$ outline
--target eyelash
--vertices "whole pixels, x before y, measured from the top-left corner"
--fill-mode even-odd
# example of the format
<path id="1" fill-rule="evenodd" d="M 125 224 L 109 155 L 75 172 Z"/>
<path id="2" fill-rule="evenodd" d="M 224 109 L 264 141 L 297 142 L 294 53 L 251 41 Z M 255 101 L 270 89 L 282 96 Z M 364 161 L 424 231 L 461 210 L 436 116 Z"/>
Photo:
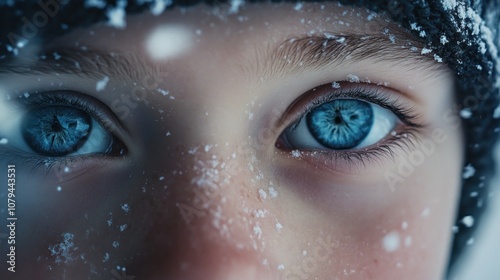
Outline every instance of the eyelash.
<path id="1" fill-rule="evenodd" d="M 324 94 L 318 94 L 301 109 L 298 114 L 301 116 L 291 123 L 291 129 L 295 129 L 299 124 L 303 118 L 317 107 L 325 103 L 338 99 L 355 99 L 373 103 L 394 113 L 399 118 L 397 119 L 407 127 L 403 128 L 399 128 L 397 135 L 389 135 L 373 146 L 357 150 L 306 150 L 301 151 L 301 156 L 316 157 L 321 156 L 326 162 L 328 166 L 337 165 L 341 162 L 346 164 L 351 168 L 356 168 L 365 167 L 367 163 L 372 162 L 382 163 L 384 157 L 394 160 L 395 154 L 395 149 L 399 148 L 405 151 L 411 150 L 415 145 L 418 140 L 421 130 L 428 126 L 426 124 L 417 122 L 420 116 L 414 112 L 414 110 L 392 94 L 370 84 L 364 85 L 346 83 L 342 83 L 340 88 L 331 90 Z M 331 88 L 331 83 L 314 88 L 308 92 L 325 91 L 325 87 Z M 283 143 L 277 143 L 278 148 Z M 294 150 L 289 148 L 288 151 Z"/>

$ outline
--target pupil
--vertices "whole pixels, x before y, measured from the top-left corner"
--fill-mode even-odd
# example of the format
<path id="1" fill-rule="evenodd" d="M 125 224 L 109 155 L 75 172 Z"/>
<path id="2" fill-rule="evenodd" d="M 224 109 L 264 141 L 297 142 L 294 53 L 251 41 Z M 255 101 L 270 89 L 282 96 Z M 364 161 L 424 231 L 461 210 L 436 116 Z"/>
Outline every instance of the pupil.
<path id="1" fill-rule="evenodd" d="M 51 130 L 55 132 L 59 132 L 63 129 L 56 116 L 54 114 L 51 128 Z"/>

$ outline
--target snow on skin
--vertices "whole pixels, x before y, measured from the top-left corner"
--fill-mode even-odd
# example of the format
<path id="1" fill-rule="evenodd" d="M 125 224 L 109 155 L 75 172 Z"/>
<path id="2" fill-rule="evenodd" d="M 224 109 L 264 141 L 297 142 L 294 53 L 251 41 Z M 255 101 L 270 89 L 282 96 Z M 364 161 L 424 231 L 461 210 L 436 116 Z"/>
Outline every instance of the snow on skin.
<path id="1" fill-rule="evenodd" d="M 119 228 L 121 232 L 122 232 L 127 229 L 128 225 L 126 224 L 122 224 L 124 225 L 120 225 Z"/>
<path id="2" fill-rule="evenodd" d="M 421 212 L 422 217 L 428 217 L 430 214 L 430 210 L 429 208 L 425 208 L 422 212 L 422 214 Z"/>
<path id="3" fill-rule="evenodd" d="M 122 203 L 121 208 L 125 213 L 127 213 L 131 210 L 130 209 L 128 204 L 123 204 Z"/>
<path id="4" fill-rule="evenodd" d="M 103 91 L 106 87 L 109 81 L 109 77 L 107 76 L 104 77 L 104 78 L 96 83 L 96 91 Z"/>
<path id="5" fill-rule="evenodd" d="M 158 27 L 152 31 L 146 41 L 146 48 L 149 55 L 156 60 L 166 60 L 177 56 L 189 50 L 192 45 L 192 31 L 188 28 L 184 26 L 167 24 Z"/>
<path id="6" fill-rule="evenodd" d="M 272 198 L 276 198 L 278 196 L 278 192 L 273 188 L 275 187 L 269 187 L 268 189 L 270 197 Z"/>
<path id="7" fill-rule="evenodd" d="M 293 150 L 291 153 L 292 157 L 297 158 L 298 158 L 302 155 L 301 154 L 299 150 Z"/>
<path id="8" fill-rule="evenodd" d="M 267 194 L 263 189 L 259 189 L 259 195 L 262 200 L 268 199 L 267 198 Z"/>
<path id="9" fill-rule="evenodd" d="M 109 259 L 109 253 L 106 253 L 103 259 L 103 262 L 107 262 Z"/>
<path id="10" fill-rule="evenodd" d="M 393 231 L 384 236 L 383 240 L 382 241 L 384 249 L 388 252 L 393 252 L 397 250 L 398 250 L 400 243 L 400 237 L 398 232 Z"/>
<path id="11" fill-rule="evenodd" d="M 406 247 L 410 247 L 412 243 L 412 237 L 410 236 L 408 236 L 406 237 L 404 242 Z"/>
<path id="12" fill-rule="evenodd" d="M 75 259 L 72 253 L 78 249 L 73 242 L 74 234 L 68 233 L 64 233 L 62 234 L 63 238 L 63 240 L 60 244 L 50 245 L 48 248 L 51 253 L 52 256 L 55 256 L 55 262 L 59 264 L 60 263 L 64 263 L 66 264 L 71 262 Z"/>
<path id="13" fill-rule="evenodd" d="M 355 75 L 351 74 L 348 74 L 347 77 L 349 81 L 355 83 L 359 83 L 360 81 L 359 77 Z"/>
<path id="14" fill-rule="evenodd" d="M 280 223 L 276 223 L 275 226 L 275 227 L 278 232 L 282 232 L 280 231 L 284 228 L 283 227 Z"/>

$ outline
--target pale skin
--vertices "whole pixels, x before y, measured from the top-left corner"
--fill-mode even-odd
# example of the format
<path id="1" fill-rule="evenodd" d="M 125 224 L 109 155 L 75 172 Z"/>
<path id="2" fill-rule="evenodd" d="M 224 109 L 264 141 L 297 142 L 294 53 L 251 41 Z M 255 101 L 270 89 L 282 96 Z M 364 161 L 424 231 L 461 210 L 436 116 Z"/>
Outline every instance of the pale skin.
<path id="1" fill-rule="evenodd" d="M 103 75 L 94 70 L 91 77 L 67 73 L 49 74 L 0 74 L 2 102 L 7 105 L 23 92 L 70 90 L 91 96 L 109 107 L 122 127 L 112 130 L 126 148 L 126 154 L 116 157 L 107 155 L 70 162 L 62 160 L 49 167 L 2 156 L 2 164 L 16 163 L 18 178 L 18 214 L 21 220 L 18 230 L 18 277 L 36 274 L 75 279 L 111 279 L 117 266 L 126 267 L 127 274 L 142 279 L 441 279 L 445 273 L 460 182 L 463 142 L 459 123 L 453 112 L 453 75 L 441 63 L 421 55 L 421 45 L 413 52 L 400 31 L 392 47 L 403 54 L 401 59 L 354 56 L 320 67 L 299 66 L 292 72 L 283 67 L 265 68 L 271 60 L 288 61 L 282 56 L 266 56 L 269 51 L 291 38 L 333 35 L 387 36 L 387 48 L 391 48 L 391 39 L 384 29 L 399 30 L 382 16 L 368 22 L 366 10 L 330 4 L 305 4 L 297 12 L 291 4 L 273 5 L 269 4 L 247 5 L 231 14 L 225 6 L 216 13 L 209 7 L 199 6 L 185 10 L 170 10 L 157 17 L 144 13 L 127 17 L 127 28 L 121 29 L 101 24 L 76 30 L 51 42 L 47 49 L 78 48 L 82 46 L 108 54 L 112 52 L 131 60 L 127 75 Z M 362 161 L 316 153 L 319 149 L 288 147 L 279 141 L 283 131 L 294 123 L 315 94 L 311 89 L 335 82 L 346 88 L 357 85 L 382 91 L 416 115 L 415 122 L 426 125 L 413 131 L 411 139 L 392 149 L 392 156 L 386 151 Z M 175 56 L 157 59 L 148 49 L 148 36 L 160 26 L 179 27 L 188 32 L 187 47 Z M 61 263 L 55 263 L 60 253 L 51 254 L 48 248 L 63 241 L 62 233 L 71 233 L 76 250 L 71 249 Z M 404 139 L 407 125 L 399 121 L 394 133 Z M 387 143 L 391 135 L 383 135 L 382 139 L 361 151 Z M 104 90 L 97 90 L 95 84 L 110 76 Z M 147 89 L 130 95 L 138 85 Z"/>

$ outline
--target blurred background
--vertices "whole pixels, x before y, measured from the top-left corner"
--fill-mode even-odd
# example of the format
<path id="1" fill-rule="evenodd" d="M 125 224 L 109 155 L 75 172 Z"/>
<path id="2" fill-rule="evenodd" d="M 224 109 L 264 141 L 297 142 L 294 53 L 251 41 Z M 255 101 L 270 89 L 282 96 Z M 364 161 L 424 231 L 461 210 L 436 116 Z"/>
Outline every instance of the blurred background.
<path id="1" fill-rule="evenodd" d="M 475 243 L 470 249 L 467 255 L 458 263 L 458 267 L 454 275 L 450 280 L 500 280 L 500 175 L 500 145 L 497 145 L 495 152 L 497 160 L 497 175 L 490 186 L 490 197 L 488 209 L 485 214 L 485 219 L 478 229 L 477 235 L 475 239 Z"/>

